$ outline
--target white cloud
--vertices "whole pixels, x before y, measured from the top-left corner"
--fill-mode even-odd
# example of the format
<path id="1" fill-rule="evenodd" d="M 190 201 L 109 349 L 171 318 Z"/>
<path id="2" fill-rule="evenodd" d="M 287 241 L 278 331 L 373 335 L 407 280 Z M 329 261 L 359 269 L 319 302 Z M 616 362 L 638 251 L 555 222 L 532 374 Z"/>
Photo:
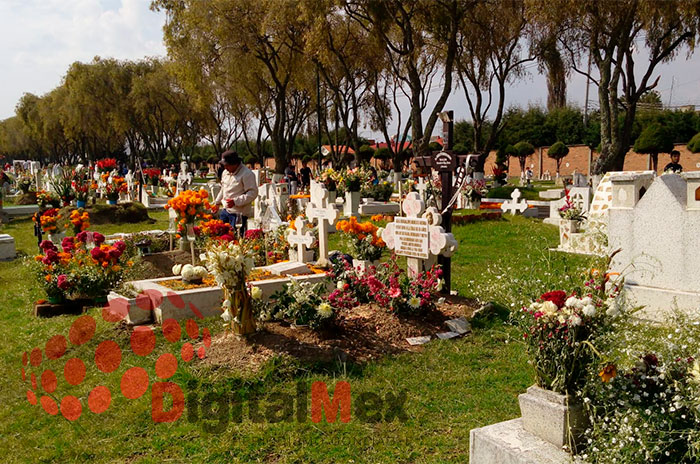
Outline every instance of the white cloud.
<path id="1" fill-rule="evenodd" d="M 132 59 L 167 54 L 162 39 L 162 27 L 165 19 L 164 14 L 149 11 L 150 0 L 0 0 L 0 42 L 4 45 L 0 49 L 0 62 L 4 63 L 3 80 L 0 90 L 0 119 L 13 115 L 15 104 L 24 92 L 42 94 L 58 86 L 69 65 L 75 61 L 89 62 L 96 56 Z"/>

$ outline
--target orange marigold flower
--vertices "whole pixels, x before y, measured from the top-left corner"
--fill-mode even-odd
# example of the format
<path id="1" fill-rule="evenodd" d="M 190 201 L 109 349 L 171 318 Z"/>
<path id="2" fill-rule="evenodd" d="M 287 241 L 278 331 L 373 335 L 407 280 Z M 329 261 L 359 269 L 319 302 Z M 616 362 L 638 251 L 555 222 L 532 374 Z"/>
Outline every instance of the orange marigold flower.
<path id="1" fill-rule="evenodd" d="M 617 372 L 616 370 L 616 366 L 613 364 L 609 364 L 603 368 L 599 374 L 603 383 L 606 383 L 616 376 Z"/>

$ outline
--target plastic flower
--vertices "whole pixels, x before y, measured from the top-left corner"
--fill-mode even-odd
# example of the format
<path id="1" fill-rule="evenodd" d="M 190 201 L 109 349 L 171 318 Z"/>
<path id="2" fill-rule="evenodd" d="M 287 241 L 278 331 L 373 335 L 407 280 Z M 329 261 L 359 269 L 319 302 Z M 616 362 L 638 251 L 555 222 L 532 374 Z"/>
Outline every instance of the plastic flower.
<path id="1" fill-rule="evenodd" d="M 594 305 L 590 304 L 585 306 L 584 306 L 582 310 L 584 315 L 591 317 L 595 316 L 596 312 L 596 308 Z"/>
<path id="2" fill-rule="evenodd" d="M 336 287 L 339 290 L 343 290 L 344 288 L 345 283 L 342 281 L 338 281 Z"/>
<path id="3" fill-rule="evenodd" d="M 415 296 L 411 296 L 413 297 L 409 298 L 408 303 L 411 308 L 416 309 L 420 306 L 420 298 L 419 298 Z"/>
<path id="4" fill-rule="evenodd" d="M 323 318 L 327 318 L 331 316 L 332 316 L 333 312 L 332 308 L 330 304 L 326 302 L 324 302 L 319 305 L 317 309 L 318 314 Z"/>
<path id="5" fill-rule="evenodd" d="M 227 308 L 221 315 L 220 317 L 227 323 L 230 322 L 232 317 L 229 308 Z"/>
<path id="6" fill-rule="evenodd" d="M 262 299 L 263 293 L 260 287 L 256 286 L 253 286 L 250 291 L 251 298 L 258 300 Z"/>

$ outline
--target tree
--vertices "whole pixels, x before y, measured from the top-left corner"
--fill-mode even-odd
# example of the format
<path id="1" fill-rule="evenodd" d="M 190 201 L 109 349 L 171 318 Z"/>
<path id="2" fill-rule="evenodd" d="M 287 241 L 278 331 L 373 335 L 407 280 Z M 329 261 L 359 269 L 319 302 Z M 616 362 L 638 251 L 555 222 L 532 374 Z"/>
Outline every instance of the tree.
<path id="1" fill-rule="evenodd" d="M 556 173 L 558 177 L 560 170 L 560 165 L 563 158 L 567 156 L 569 152 L 569 148 L 565 144 L 560 141 L 556 141 L 548 150 L 547 155 L 556 161 Z"/>
<path id="2" fill-rule="evenodd" d="M 277 173 L 283 173 L 293 153 L 294 142 L 309 114 L 310 96 L 314 74 L 304 50 L 304 38 L 308 31 L 311 18 L 303 3 L 280 0 L 213 0 L 209 2 L 194 0 L 153 0 L 152 7 L 168 14 L 165 30 L 165 39 L 169 55 L 182 66 L 200 68 L 208 79 L 222 82 L 222 88 L 228 89 L 227 95 L 230 100 L 242 99 L 255 109 L 257 119 L 269 135 L 273 148 Z"/>
<path id="3" fill-rule="evenodd" d="M 625 156 L 630 145 L 637 107 L 641 97 L 657 86 L 659 78 L 654 76 L 658 65 L 673 58 L 683 46 L 688 46 L 691 53 L 700 29 L 697 0 L 658 1 L 654 0 L 620 0 L 612 2 L 603 1 L 555 0 L 550 2 L 534 3 L 534 18 L 542 27 L 561 27 L 559 37 L 560 45 L 566 50 L 575 71 L 586 76 L 597 86 L 600 109 L 601 152 L 592 169 L 593 173 L 600 175 L 608 171 L 623 169 Z M 599 77 L 589 75 L 587 71 L 579 68 L 578 64 L 586 51 L 597 68 Z M 635 63 L 635 51 L 644 46 L 649 56 L 644 63 Z"/>
<path id="4" fill-rule="evenodd" d="M 360 146 L 356 153 L 356 160 L 359 159 L 363 163 L 368 163 L 375 154 L 375 150 L 367 144 Z"/>
<path id="5" fill-rule="evenodd" d="M 548 95 L 547 100 L 547 109 L 551 111 L 558 108 L 562 108 L 566 106 L 566 83 L 568 76 L 568 70 L 566 64 L 563 59 L 557 45 L 556 32 L 551 32 L 543 37 L 538 45 L 538 55 L 540 66 L 540 71 L 545 71 L 546 75 Z"/>
<path id="6" fill-rule="evenodd" d="M 673 140 L 665 127 L 658 123 L 654 123 L 647 126 L 642 132 L 635 142 L 634 147 L 635 152 L 642 154 L 650 154 L 652 163 L 652 168 L 656 173 L 658 166 L 658 153 L 670 153 L 674 147 Z"/>
<path id="7" fill-rule="evenodd" d="M 525 172 L 525 165 L 528 156 L 532 155 L 536 151 L 533 145 L 526 141 L 522 141 L 517 143 L 514 147 L 514 156 L 518 158 L 520 166 L 521 172 Z"/>
<path id="8" fill-rule="evenodd" d="M 483 172 L 485 163 L 489 153 L 497 144 L 500 134 L 506 125 L 503 119 L 507 84 L 524 73 L 523 65 L 535 59 L 535 53 L 525 49 L 528 24 L 526 2 L 518 0 L 505 0 L 497 2 L 485 1 L 479 2 L 470 10 L 470 14 L 460 24 L 458 54 L 456 66 L 460 84 L 464 90 L 472 121 L 474 146 L 474 151 L 481 154 L 476 167 L 477 172 Z M 488 136 L 484 135 L 488 124 L 490 128 Z M 494 8 L 498 8 L 498 14 L 494 14 Z M 493 115 L 490 121 L 488 115 Z"/>
<path id="9" fill-rule="evenodd" d="M 452 89 L 453 72 L 457 53 L 457 35 L 462 20 L 475 1 L 455 0 L 387 0 L 379 2 L 374 0 L 345 0 L 345 12 L 365 29 L 384 51 L 388 67 L 396 83 L 410 100 L 410 118 L 412 139 L 416 155 L 427 155 L 432 131 Z M 439 96 L 430 110 L 427 120 L 423 123 L 423 111 L 428 107 L 428 96 L 432 83 L 439 73 L 444 77 Z"/>
<path id="10" fill-rule="evenodd" d="M 695 134 L 692 138 L 687 145 L 688 150 L 692 152 L 693 153 L 699 153 L 700 151 L 700 133 Z"/>
<path id="11" fill-rule="evenodd" d="M 459 143 L 454 145 L 453 150 L 456 154 L 461 155 L 465 155 L 469 153 L 469 150 L 465 144 L 464 144 Z"/>

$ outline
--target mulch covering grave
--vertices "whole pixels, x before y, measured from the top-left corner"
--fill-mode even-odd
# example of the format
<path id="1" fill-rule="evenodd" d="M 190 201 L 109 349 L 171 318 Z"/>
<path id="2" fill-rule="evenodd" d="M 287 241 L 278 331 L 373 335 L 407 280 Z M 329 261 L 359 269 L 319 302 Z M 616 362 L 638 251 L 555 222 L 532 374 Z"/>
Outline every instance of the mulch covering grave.
<path id="1" fill-rule="evenodd" d="M 331 362 L 335 361 L 361 363 L 404 352 L 420 352 L 424 347 L 409 345 L 405 338 L 449 331 L 444 321 L 462 316 L 469 318 L 478 305 L 475 301 L 452 296 L 434 310 L 423 314 L 397 316 L 376 305 L 362 305 L 342 313 L 333 328 L 315 331 L 307 327 L 294 327 L 284 322 L 272 322 L 258 323 L 258 332 L 246 338 L 240 338 L 228 332 L 215 336 L 203 362 L 211 366 L 254 371 L 275 355 L 291 356 L 305 362 Z"/>

